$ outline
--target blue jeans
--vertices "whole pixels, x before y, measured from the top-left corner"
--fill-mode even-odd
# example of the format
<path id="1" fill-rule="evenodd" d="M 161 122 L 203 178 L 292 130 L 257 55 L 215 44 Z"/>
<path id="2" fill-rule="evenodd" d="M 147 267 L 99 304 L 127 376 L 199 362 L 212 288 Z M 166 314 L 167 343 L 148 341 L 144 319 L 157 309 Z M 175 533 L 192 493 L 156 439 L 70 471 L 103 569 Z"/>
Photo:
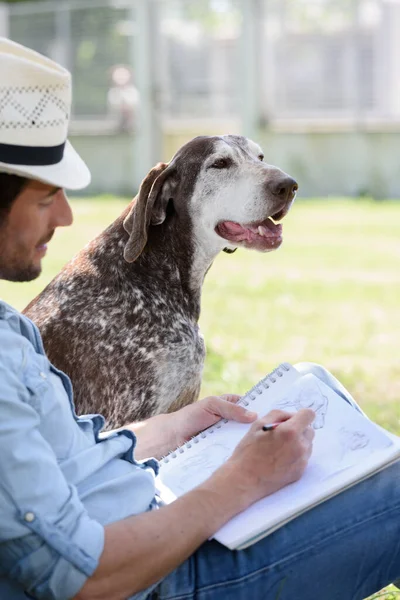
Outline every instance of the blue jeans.
<path id="1" fill-rule="evenodd" d="M 246 549 L 232 552 L 215 541 L 207 541 L 185 562 L 153 588 L 133 597 L 163 600 L 232 600 L 360 600 L 379 590 L 400 576 L 400 462 L 320 505 L 292 521 L 274 533 Z M 355 402 L 337 380 L 320 366 L 307 363 L 295 366 L 303 372 L 312 372 L 335 390 L 349 403 Z"/>

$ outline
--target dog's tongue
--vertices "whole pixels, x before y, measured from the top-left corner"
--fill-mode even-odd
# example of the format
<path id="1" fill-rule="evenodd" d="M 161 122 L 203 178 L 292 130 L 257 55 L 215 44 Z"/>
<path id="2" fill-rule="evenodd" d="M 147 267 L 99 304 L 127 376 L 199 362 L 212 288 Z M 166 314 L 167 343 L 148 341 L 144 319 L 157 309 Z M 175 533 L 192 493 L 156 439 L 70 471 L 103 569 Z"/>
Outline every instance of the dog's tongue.
<path id="1" fill-rule="evenodd" d="M 265 252 L 278 248 L 282 242 L 282 224 L 276 224 L 269 218 L 259 223 L 248 225 L 242 225 L 236 222 L 228 221 L 220 222 L 216 228 L 216 232 L 224 239 L 235 244 Z"/>
<path id="2" fill-rule="evenodd" d="M 238 223 L 230 221 L 224 221 L 223 224 L 224 230 L 232 235 L 236 236 L 245 237 L 249 237 L 253 234 L 262 236 L 263 237 L 276 237 L 282 234 L 282 224 L 275 224 L 271 219 L 267 219 L 261 223 L 257 225 L 251 225 L 243 226 Z"/>

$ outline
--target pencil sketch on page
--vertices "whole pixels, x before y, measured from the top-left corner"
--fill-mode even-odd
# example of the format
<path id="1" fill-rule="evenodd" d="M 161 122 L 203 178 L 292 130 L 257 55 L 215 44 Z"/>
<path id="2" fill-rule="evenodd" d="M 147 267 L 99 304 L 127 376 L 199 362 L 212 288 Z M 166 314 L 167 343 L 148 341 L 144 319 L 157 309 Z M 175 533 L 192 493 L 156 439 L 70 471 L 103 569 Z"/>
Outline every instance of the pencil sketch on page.
<path id="1" fill-rule="evenodd" d="M 228 447 L 222 444 L 213 444 L 212 446 L 204 448 L 201 453 L 195 454 L 189 454 L 181 460 L 179 474 L 174 485 L 174 491 L 184 493 L 204 481 L 219 467 L 225 462 L 232 452 Z"/>
<path id="2" fill-rule="evenodd" d="M 346 456 L 348 454 L 364 448 L 370 443 L 370 439 L 368 437 L 364 432 L 355 430 L 350 430 L 345 427 L 341 427 L 338 432 L 338 435 L 341 447 L 341 460 L 343 460 Z"/>
<path id="3" fill-rule="evenodd" d="M 325 419 L 328 409 L 329 402 L 328 398 L 318 384 L 318 382 L 313 382 L 308 384 L 307 387 L 298 389 L 294 395 L 287 396 L 274 405 L 274 408 L 278 408 L 282 410 L 297 411 L 304 408 L 308 408 L 314 411 L 316 416 L 312 425 L 315 430 L 323 428 L 325 424 Z"/>

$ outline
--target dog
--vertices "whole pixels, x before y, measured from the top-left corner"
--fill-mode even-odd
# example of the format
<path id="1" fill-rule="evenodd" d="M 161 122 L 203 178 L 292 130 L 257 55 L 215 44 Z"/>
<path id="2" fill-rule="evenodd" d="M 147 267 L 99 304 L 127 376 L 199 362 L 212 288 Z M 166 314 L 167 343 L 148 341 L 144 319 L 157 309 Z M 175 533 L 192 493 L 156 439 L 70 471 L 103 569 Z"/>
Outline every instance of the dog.
<path id="1" fill-rule="evenodd" d="M 73 382 L 75 403 L 78 414 L 99 412 L 105 416 L 107 428 L 117 428 L 130 421 L 137 421 L 159 413 L 173 411 L 195 401 L 199 395 L 205 354 L 205 343 L 198 326 L 203 279 L 220 251 L 232 252 L 241 247 L 267 252 L 277 249 L 282 241 L 282 226 L 279 222 L 290 209 L 298 187 L 296 181 L 278 168 L 265 163 L 262 150 L 255 142 L 240 136 L 198 136 L 183 146 L 168 164 L 160 163 L 150 171 L 141 184 L 139 193 L 115 221 L 71 260 L 45 289 L 23 311 L 39 326 L 48 357 L 54 365 L 68 374 Z"/>

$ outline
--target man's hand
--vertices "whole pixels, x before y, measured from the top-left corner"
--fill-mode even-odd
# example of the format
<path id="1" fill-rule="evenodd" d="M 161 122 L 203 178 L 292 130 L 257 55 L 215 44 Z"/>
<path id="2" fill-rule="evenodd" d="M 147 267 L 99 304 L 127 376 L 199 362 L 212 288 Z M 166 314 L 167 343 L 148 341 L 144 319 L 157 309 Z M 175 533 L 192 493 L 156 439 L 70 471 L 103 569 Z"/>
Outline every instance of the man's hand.
<path id="1" fill-rule="evenodd" d="M 278 410 L 274 410 L 264 417 L 256 421 L 236 448 L 232 455 L 221 468 L 217 470 L 210 480 L 220 478 L 229 480 L 231 488 L 234 492 L 235 500 L 243 503 L 241 509 L 299 479 L 305 470 L 312 451 L 312 443 L 315 433 L 311 425 L 316 415 L 311 409 L 303 409 L 294 414 Z M 272 431 L 263 431 L 262 425 L 276 422 L 280 423 L 277 428 Z"/>
<path id="2" fill-rule="evenodd" d="M 257 413 L 249 411 L 243 406 L 237 404 L 240 396 L 232 394 L 225 394 L 220 396 L 210 396 L 198 401 L 179 410 L 172 414 L 174 420 L 173 424 L 175 431 L 176 446 L 183 444 L 193 436 L 218 422 L 221 418 L 235 421 L 243 423 L 251 423 L 257 419 Z"/>
<path id="3" fill-rule="evenodd" d="M 211 396 L 198 401 L 172 413 L 155 416 L 143 422 L 130 424 L 126 427 L 132 430 L 136 434 L 138 442 L 135 451 L 135 455 L 139 460 L 151 456 L 158 458 L 177 448 L 199 432 L 216 423 L 222 418 L 233 420 L 244 423 L 252 423 L 257 418 L 257 414 L 249 411 L 236 403 L 241 396 L 230 394 L 219 396 Z"/>
<path id="4" fill-rule="evenodd" d="M 155 511 L 145 512 L 106 526 L 104 548 L 97 570 L 87 581 L 75 600 L 119 598 L 126 598 L 156 582 L 180 564 L 231 518 L 259 499 L 300 478 L 305 468 L 311 452 L 314 431 L 310 426 L 315 416 L 313 411 L 306 409 L 291 415 L 282 411 L 271 411 L 267 416 L 255 421 L 230 458 L 207 480 L 174 502 Z M 146 424 L 159 423 L 161 428 L 158 433 L 163 436 L 162 423 L 174 422 L 178 425 L 179 435 L 190 436 L 200 428 L 213 424 L 222 416 L 248 422 L 254 418 L 234 404 L 238 397 L 209 397 L 170 415 L 161 415 L 149 420 Z M 262 431 L 263 424 L 281 421 L 275 431 Z M 186 427 L 180 422 L 181 418 L 187 422 Z"/>

